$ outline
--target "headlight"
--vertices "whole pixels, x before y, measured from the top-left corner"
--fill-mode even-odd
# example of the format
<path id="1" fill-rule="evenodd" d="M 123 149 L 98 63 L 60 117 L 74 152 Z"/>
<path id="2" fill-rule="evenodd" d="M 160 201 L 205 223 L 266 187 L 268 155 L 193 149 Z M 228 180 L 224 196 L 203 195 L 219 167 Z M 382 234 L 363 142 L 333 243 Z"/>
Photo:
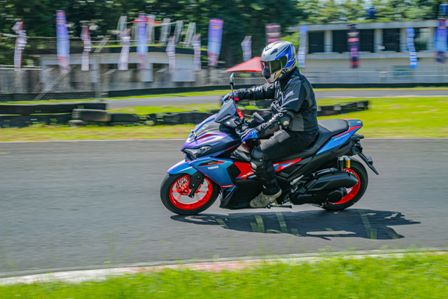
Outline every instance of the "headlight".
<path id="1" fill-rule="evenodd" d="M 201 156 L 210 150 L 212 148 L 209 146 L 204 146 L 197 149 L 184 149 L 184 152 L 187 154 L 188 158 L 192 160 L 197 158 Z"/>

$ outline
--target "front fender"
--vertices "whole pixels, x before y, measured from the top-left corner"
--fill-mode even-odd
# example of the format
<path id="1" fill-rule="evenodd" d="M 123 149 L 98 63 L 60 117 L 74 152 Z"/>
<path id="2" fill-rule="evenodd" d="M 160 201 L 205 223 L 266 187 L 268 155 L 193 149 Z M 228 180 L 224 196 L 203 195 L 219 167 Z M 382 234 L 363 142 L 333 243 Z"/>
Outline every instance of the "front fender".
<path id="1" fill-rule="evenodd" d="M 186 174 L 192 175 L 196 173 L 198 171 L 192 167 L 187 161 L 183 160 L 181 161 L 180 161 L 168 169 L 168 174 L 173 175 L 185 173 Z"/>

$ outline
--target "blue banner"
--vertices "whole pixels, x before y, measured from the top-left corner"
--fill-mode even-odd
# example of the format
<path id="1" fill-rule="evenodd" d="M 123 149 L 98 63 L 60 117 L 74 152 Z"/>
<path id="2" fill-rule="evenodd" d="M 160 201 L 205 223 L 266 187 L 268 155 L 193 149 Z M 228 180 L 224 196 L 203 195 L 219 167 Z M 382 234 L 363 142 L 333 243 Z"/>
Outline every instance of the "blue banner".
<path id="1" fill-rule="evenodd" d="M 219 57 L 221 46 L 223 26 L 223 20 L 219 19 L 211 19 L 209 23 L 208 40 L 208 54 L 209 66 L 216 66 Z"/>
<path id="2" fill-rule="evenodd" d="M 407 47 L 409 52 L 410 66 L 410 67 L 414 69 L 417 68 L 418 61 L 417 59 L 417 55 L 414 42 L 415 32 L 414 28 L 410 27 L 406 29 L 407 33 Z"/>
<path id="3" fill-rule="evenodd" d="M 445 63 L 446 58 L 447 44 L 447 31 L 446 20 L 442 17 L 439 21 L 438 28 L 437 26 L 435 37 L 435 39 L 436 61 L 440 63 Z"/>
<path id="4" fill-rule="evenodd" d="M 137 51 L 140 63 L 140 68 L 145 69 L 146 67 L 146 56 L 148 51 L 147 38 L 147 18 L 145 14 L 144 13 L 140 13 L 138 18 L 137 21 Z"/>
<path id="5" fill-rule="evenodd" d="M 307 35 L 308 27 L 305 25 L 301 25 L 303 26 L 300 26 L 299 45 L 298 54 L 298 61 L 299 67 L 303 68 L 305 67 L 305 63 L 307 48 Z"/>
<path id="6" fill-rule="evenodd" d="M 70 45 L 65 14 L 63 10 L 58 10 L 56 16 L 56 25 L 57 47 L 57 54 L 59 65 L 63 73 L 67 73 L 69 70 L 69 65 Z"/>

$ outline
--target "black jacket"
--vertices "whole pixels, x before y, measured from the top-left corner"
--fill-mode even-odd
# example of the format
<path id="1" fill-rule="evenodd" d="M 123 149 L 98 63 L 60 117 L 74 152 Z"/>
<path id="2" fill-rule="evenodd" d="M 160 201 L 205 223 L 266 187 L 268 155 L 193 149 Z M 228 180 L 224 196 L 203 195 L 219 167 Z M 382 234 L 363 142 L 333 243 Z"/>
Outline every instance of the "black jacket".
<path id="1" fill-rule="evenodd" d="M 266 122 L 265 128 L 278 125 L 278 121 L 282 115 L 288 115 L 290 118 L 290 123 L 287 130 L 295 132 L 301 132 L 313 134 L 317 133 L 318 129 L 317 116 L 317 107 L 314 92 L 310 83 L 305 76 L 301 74 L 297 68 L 283 78 L 273 83 L 267 83 L 263 85 L 245 89 L 240 89 L 236 91 L 236 96 L 241 99 L 273 99 L 271 106 L 273 117 Z"/>

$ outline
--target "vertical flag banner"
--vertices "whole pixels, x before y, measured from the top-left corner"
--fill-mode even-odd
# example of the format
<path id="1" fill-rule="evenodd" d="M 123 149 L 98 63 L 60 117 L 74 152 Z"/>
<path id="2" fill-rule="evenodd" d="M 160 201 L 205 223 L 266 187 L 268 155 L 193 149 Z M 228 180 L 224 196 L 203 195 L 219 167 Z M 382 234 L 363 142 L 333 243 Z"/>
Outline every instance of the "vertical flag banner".
<path id="1" fill-rule="evenodd" d="M 351 24 L 353 25 L 349 25 L 348 38 L 348 44 L 350 53 L 351 67 L 354 68 L 358 68 L 359 66 L 359 32 L 357 29 L 355 24 Z"/>
<path id="2" fill-rule="evenodd" d="M 176 21 L 175 31 L 174 35 L 175 39 L 175 42 L 176 44 L 180 41 L 183 28 L 183 21 Z"/>
<path id="3" fill-rule="evenodd" d="M 17 34 L 16 41 L 14 55 L 14 64 L 15 70 L 20 70 L 22 66 L 22 57 L 23 51 L 27 43 L 26 31 L 24 29 L 24 25 L 22 21 L 17 21 L 13 27 L 12 26 L 12 30 Z"/>
<path id="4" fill-rule="evenodd" d="M 138 18 L 137 21 L 137 51 L 141 69 L 146 69 L 146 58 L 148 50 L 147 39 L 147 18 L 145 14 L 144 13 L 140 13 Z"/>
<path id="5" fill-rule="evenodd" d="M 281 26 L 278 24 L 267 24 L 265 28 L 266 28 L 266 38 L 267 44 L 280 40 L 281 32 Z"/>
<path id="6" fill-rule="evenodd" d="M 189 23 L 186 35 L 183 43 L 185 47 L 188 47 L 192 45 L 192 41 L 195 34 L 196 29 L 196 25 L 194 22 L 190 22 L 192 23 Z"/>
<path id="7" fill-rule="evenodd" d="M 192 40 L 192 44 L 194 52 L 194 70 L 196 71 L 200 71 L 201 69 L 201 39 L 200 34 L 195 34 Z"/>
<path id="8" fill-rule="evenodd" d="M 173 73 L 175 70 L 175 56 L 176 40 L 175 36 L 173 36 L 168 39 L 166 50 L 166 52 L 168 57 L 169 69 L 170 73 Z"/>
<path id="9" fill-rule="evenodd" d="M 299 67 L 304 68 L 305 66 L 306 55 L 307 49 L 307 33 L 308 29 L 307 26 L 303 25 L 301 26 L 300 27 L 299 43 L 298 56 L 298 61 Z"/>
<path id="10" fill-rule="evenodd" d="M 222 37 L 223 25 L 223 20 L 219 19 L 210 19 L 209 23 L 208 38 L 208 56 L 209 66 L 216 66 L 217 64 L 221 48 Z"/>
<path id="11" fill-rule="evenodd" d="M 252 58 L 252 43 L 251 36 L 245 36 L 244 40 L 241 43 L 242 50 L 243 54 L 243 61 L 247 61 Z"/>
<path id="12" fill-rule="evenodd" d="M 129 53 L 130 49 L 130 44 L 131 38 L 130 33 L 130 29 L 127 28 L 127 17 L 125 16 L 121 16 L 119 20 L 118 27 L 119 36 L 121 45 L 121 50 L 119 58 L 118 67 L 119 70 L 128 70 Z"/>
<path id="13" fill-rule="evenodd" d="M 417 59 L 417 55 L 414 42 L 415 32 L 414 28 L 410 27 L 406 29 L 407 35 L 407 47 L 409 52 L 410 66 L 410 67 L 414 69 L 417 68 L 418 61 Z"/>
<path id="14" fill-rule="evenodd" d="M 84 71 L 89 71 L 89 55 L 91 51 L 92 47 L 90 34 L 88 25 L 83 25 L 82 28 L 81 39 L 83 42 L 83 51 L 81 59 L 81 70 Z"/>
<path id="15" fill-rule="evenodd" d="M 170 18 L 164 18 L 162 24 L 160 38 L 160 44 L 165 45 L 167 41 L 171 28 Z"/>
<path id="16" fill-rule="evenodd" d="M 440 17 L 439 21 L 438 26 L 436 30 L 435 39 L 436 61 L 440 63 L 445 63 L 446 59 L 447 43 L 447 28 L 446 19 Z"/>
<path id="17" fill-rule="evenodd" d="M 155 20 L 155 16 L 153 15 L 147 15 L 148 24 L 147 31 L 147 40 L 148 44 L 151 44 L 155 42 L 154 34 Z"/>
<path id="18" fill-rule="evenodd" d="M 67 74 L 69 72 L 70 46 L 69 38 L 66 20 L 65 14 L 63 10 L 58 10 L 56 16 L 56 25 L 57 47 L 57 56 L 60 68 L 63 74 Z"/>

